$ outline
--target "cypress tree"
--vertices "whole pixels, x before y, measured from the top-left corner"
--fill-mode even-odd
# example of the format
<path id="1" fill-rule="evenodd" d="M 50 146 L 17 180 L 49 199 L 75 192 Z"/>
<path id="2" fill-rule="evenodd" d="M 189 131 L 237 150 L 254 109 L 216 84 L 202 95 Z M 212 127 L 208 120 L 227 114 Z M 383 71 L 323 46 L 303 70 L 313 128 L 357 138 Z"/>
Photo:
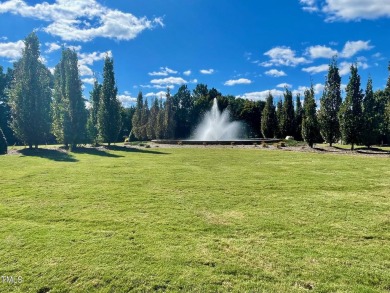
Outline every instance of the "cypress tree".
<path id="1" fill-rule="evenodd" d="M 175 119 L 174 121 L 175 114 L 173 102 L 172 97 L 170 93 L 169 87 L 167 90 L 165 108 L 164 115 L 164 119 L 163 123 L 164 127 L 164 137 L 167 139 L 172 139 L 174 138 L 175 124 Z"/>
<path id="2" fill-rule="evenodd" d="M 39 40 L 34 32 L 25 38 L 24 42 L 25 46 L 23 50 L 21 59 L 15 64 L 14 75 L 14 80 L 11 86 L 10 93 L 10 104 L 13 120 L 11 126 L 17 138 L 21 141 L 27 144 L 31 149 L 33 145 L 37 148 L 40 143 L 44 143 L 50 132 L 51 124 L 50 114 L 51 92 L 50 86 L 51 78 L 51 72 L 40 62 Z"/>
<path id="3" fill-rule="evenodd" d="M 93 88 L 91 92 L 90 93 L 90 99 L 91 107 L 89 110 L 89 115 L 87 124 L 88 140 L 92 143 L 96 145 L 98 141 L 98 118 L 99 106 L 100 98 L 102 87 L 102 85 L 98 83 L 99 82 L 95 79 Z"/>
<path id="4" fill-rule="evenodd" d="M 282 131 L 281 130 L 282 136 L 283 139 L 286 136 L 294 136 L 295 132 L 295 126 L 294 122 L 295 122 L 294 114 L 293 97 L 292 92 L 286 88 L 285 90 L 284 97 L 284 101 L 282 110 L 281 119 L 280 123 Z"/>
<path id="5" fill-rule="evenodd" d="M 363 102 L 363 120 L 362 143 L 369 148 L 371 146 L 377 143 L 379 138 L 379 119 L 380 121 L 377 111 L 377 107 L 372 86 L 372 80 L 370 76 L 367 83 L 367 84 Z"/>
<path id="6" fill-rule="evenodd" d="M 7 154 L 7 142 L 3 132 L 1 128 L 0 129 L 0 155 Z"/>
<path id="7" fill-rule="evenodd" d="M 164 138 L 164 122 L 165 108 L 161 97 L 158 103 L 159 103 L 159 109 L 157 117 L 156 126 L 156 137 L 157 139 L 161 139 Z"/>
<path id="8" fill-rule="evenodd" d="M 297 94 L 296 98 L 295 113 L 294 118 L 295 116 L 295 124 L 294 122 L 295 128 L 295 132 L 294 136 L 295 140 L 301 141 L 302 139 L 302 122 L 303 110 L 300 97 L 300 94 Z"/>
<path id="9" fill-rule="evenodd" d="M 136 106 L 134 114 L 132 120 L 132 134 L 138 139 L 142 139 L 141 134 L 141 123 L 142 115 L 143 101 L 143 97 L 142 92 L 139 92 L 137 98 Z"/>
<path id="10" fill-rule="evenodd" d="M 147 132 L 149 121 L 149 111 L 148 102 L 146 98 L 142 107 L 141 116 L 141 136 L 142 140 L 147 140 L 148 138 Z"/>
<path id="11" fill-rule="evenodd" d="M 324 91 L 320 101 L 319 121 L 321 134 L 324 139 L 331 147 L 333 143 L 338 141 L 340 137 L 340 127 L 338 115 L 342 101 L 341 96 L 341 77 L 340 77 L 336 59 L 334 57 L 329 66 L 327 78 L 326 79 Z"/>
<path id="12" fill-rule="evenodd" d="M 282 99 L 279 99 L 279 100 L 276 107 L 276 126 L 275 135 L 277 138 L 281 138 L 285 137 L 285 133 L 283 127 L 283 104 Z"/>
<path id="13" fill-rule="evenodd" d="M 82 142 L 85 138 L 85 134 L 87 118 L 87 114 L 84 101 L 82 95 L 82 85 L 79 74 L 77 53 L 73 50 L 67 49 L 62 51 L 62 57 L 59 64 L 55 67 L 54 78 L 55 87 L 54 87 L 53 112 L 53 126 L 52 124 L 53 133 L 59 142 L 64 143 L 67 148 L 70 143 L 72 149 L 76 147 L 77 144 Z"/>
<path id="14" fill-rule="evenodd" d="M 103 73 L 103 81 L 100 98 L 98 114 L 98 124 L 99 136 L 103 142 L 107 142 L 108 146 L 113 142 L 115 142 L 118 138 L 121 126 L 121 106 L 120 102 L 117 97 L 117 88 L 115 82 L 113 59 L 108 56 L 106 56 L 104 64 Z"/>
<path id="15" fill-rule="evenodd" d="M 261 134 L 262 132 L 264 138 L 272 138 L 275 136 L 276 120 L 275 107 L 273 103 L 273 97 L 271 93 L 269 93 L 266 102 L 265 106 L 262 112 L 261 127 Z"/>
<path id="16" fill-rule="evenodd" d="M 360 77 L 358 73 L 357 65 L 351 65 L 351 73 L 348 85 L 346 91 L 346 97 L 341 107 L 339 115 L 342 138 L 345 143 L 351 144 L 351 150 L 354 150 L 354 145 L 358 143 L 361 138 L 363 122 L 362 117 L 362 106 L 363 96 L 362 91 L 360 87 Z"/>
<path id="17" fill-rule="evenodd" d="M 316 113 L 316 106 L 314 90 L 312 85 L 311 88 L 305 90 L 304 95 L 304 104 L 302 116 L 302 137 L 307 144 L 312 148 L 316 140 L 319 135 L 318 123 Z"/>

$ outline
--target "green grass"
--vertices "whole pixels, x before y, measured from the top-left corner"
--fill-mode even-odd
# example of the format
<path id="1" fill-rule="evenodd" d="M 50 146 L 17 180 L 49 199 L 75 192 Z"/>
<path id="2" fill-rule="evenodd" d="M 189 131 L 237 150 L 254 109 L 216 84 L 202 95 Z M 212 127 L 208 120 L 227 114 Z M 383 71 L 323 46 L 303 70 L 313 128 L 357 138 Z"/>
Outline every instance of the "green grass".
<path id="1" fill-rule="evenodd" d="M 23 155 L 0 156 L 0 276 L 22 277 L 22 283 L 14 284 L 0 281 L 0 292 L 92 292 L 167 291 L 226 292 L 390 292 L 390 160 L 386 158 L 249 149 L 227 148 L 202 148 L 122 150 L 118 147 L 110 151 L 84 150 L 69 154 L 51 150 L 23 151 Z"/>

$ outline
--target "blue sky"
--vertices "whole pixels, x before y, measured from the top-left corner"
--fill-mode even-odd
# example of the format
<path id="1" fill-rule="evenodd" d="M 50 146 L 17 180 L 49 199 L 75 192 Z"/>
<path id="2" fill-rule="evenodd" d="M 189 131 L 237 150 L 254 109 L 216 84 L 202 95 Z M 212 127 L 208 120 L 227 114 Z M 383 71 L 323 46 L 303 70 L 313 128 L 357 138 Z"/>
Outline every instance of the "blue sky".
<path id="1" fill-rule="evenodd" d="M 50 69 L 59 62 L 61 46 L 70 46 L 78 52 L 81 73 L 87 99 L 94 75 L 101 80 L 104 55 L 109 54 L 113 56 L 119 96 L 124 105 L 130 105 L 140 90 L 149 98 L 162 96 L 168 85 L 174 94 L 182 83 L 192 89 L 200 82 L 217 89 L 222 93 L 255 100 L 264 99 L 270 90 L 276 97 L 281 96 L 285 86 L 297 93 L 303 91 L 312 81 L 319 97 L 322 93 L 323 85 L 331 57 L 337 54 L 343 85 L 348 83 L 350 64 L 355 61 L 358 65 L 364 89 L 369 75 L 373 78 L 375 90 L 384 87 L 388 76 L 387 65 L 390 58 L 389 40 L 390 18 L 390 0 L 277 0 L 271 1 L 249 0 L 129 0 L 125 1 L 87 0 L 26 1 L 20 0 L 0 1 L 0 64 L 4 67 L 11 67 L 13 61 L 18 59 L 23 45 L 22 40 L 34 29 L 40 38 L 42 59 Z"/>

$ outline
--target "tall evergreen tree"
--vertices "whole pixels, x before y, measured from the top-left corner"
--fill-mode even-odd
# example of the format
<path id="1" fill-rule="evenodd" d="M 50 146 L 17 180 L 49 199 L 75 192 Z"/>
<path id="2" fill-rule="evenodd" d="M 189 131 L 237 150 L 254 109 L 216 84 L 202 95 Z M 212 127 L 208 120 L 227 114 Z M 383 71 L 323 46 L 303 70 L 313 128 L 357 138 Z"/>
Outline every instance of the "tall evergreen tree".
<path id="1" fill-rule="evenodd" d="M 147 98 L 146 100 L 145 98 L 141 113 L 141 133 L 140 135 L 142 140 L 147 140 L 148 138 L 147 132 L 149 121 L 149 110 Z"/>
<path id="2" fill-rule="evenodd" d="M 361 88 L 360 77 L 358 73 L 357 65 L 351 65 L 351 73 L 348 85 L 346 91 L 346 97 L 340 109 L 339 116 L 342 138 L 345 143 L 351 144 L 351 150 L 354 150 L 354 145 L 358 143 L 361 138 L 363 122 L 362 115 L 362 106 L 363 96 Z"/>
<path id="3" fill-rule="evenodd" d="M 159 110 L 157 115 L 156 128 L 156 137 L 157 139 L 161 139 L 164 138 L 164 121 L 165 111 L 164 104 L 162 100 L 162 98 L 160 98 L 158 103 L 159 105 Z"/>
<path id="4" fill-rule="evenodd" d="M 55 68 L 54 77 L 54 97 L 52 106 L 53 112 L 53 122 L 52 127 L 53 133 L 59 142 L 64 143 L 67 148 L 70 143 L 72 149 L 85 140 L 87 116 L 84 100 L 82 96 L 82 84 L 79 73 L 77 53 L 74 50 L 66 49 L 62 51 L 62 57 L 59 63 Z"/>
<path id="5" fill-rule="evenodd" d="M 160 110 L 159 105 L 158 98 L 154 99 L 152 107 L 150 109 L 148 126 L 147 131 L 147 135 L 149 139 L 156 139 L 157 137 L 157 125 L 159 110 Z"/>
<path id="6" fill-rule="evenodd" d="M 340 127 L 338 115 L 342 101 L 341 96 L 341 78 L 339 74 L 339 70 L 337 64 L 336 58 L 333 58 L 332 62 L 330 63 L 326 80 L 325 85 L 324 91 L 320 101 L 319 121 L 321 134 L 323 138 L 330 146 L 340 138 Z"/>
<path id="7" fill-rule="evenodd" d="M 22 58 L 14 65 L 14 80 L 11 86 L 10 93 L 10 105 L 13 119 L 11 126 L 17 138 L 21 141 L 27 144 L 31 149 L 33 145 L 37 148 L 39 144 L 45 142 L 50 132 L 51 122 L 50 112 L 51 94 L 50 84 L 51 80 L 51 72 L 44 66 L 40 60 L 39 41 L 35 33 L 33 32 L 25 38 L 24 42 L 25 46 L 22 52 Z"/>
<path id="8" fill-rule="evenodd" d="M 310 89 L 306 89 L 304 93 L 304 104 L 302 116 L 302 136 L 305 142 L 312 148 L 316 140 L 319 135 L 319 130 L 317 118 L 316 113 L 316 106 L 314 90 L 312 85 Z"/>
<path id="9" fill-rule="evenodd" d="M 363 102 L 363 121 L 362 142 L 365 146 L 369 147 L 377 143 L 379 138 L 379 126 L 380 120 L 377 111 L 377 107 L 372 85 L 372 80 L 370 76 L 367 83 L 367 84 Z"/>
<path id="10" fill-rule="evenodd" d="M 175 111 L 175 137 L 180 138 L 186 138 L 190 136 L 191 130 L 191 113 L 193 110 L 193 102 L 190 91 L 186 85 L 181 85 L 176 94 L 172 97 L 173 104 Z"/>
<path id="11" fill-rule="evenodd" d="M 3 132 L 1 128 L 0 129 L 0 155 L 7 154 L 7 141 Z"/>
<path id="12" fill-rule="evenodd" d="M 175 113 L 173 101 L 170 92 L 169 87 L 167 90 L 165 106 L 164 117 L 164 123 L 163 121 L 164 129 L 164 138 L 169 139 L 173 139 L 174 137 L 175 125 L 175 121 L 174 116 L 175 118 Z"/>
<path id="13" fill-rule="evenodd" d="M 276 124 L 275 135 L 277 138 L 281 138 L 285 137 L 285 134 L 283 126 L 283 103 L 281 98 L 280 98 L 277 104 L 276 109 Z"/>
<path id="14" fill-rule="evenodd" d="M 120 131 L 121 125 L 121 106 L 120 102 L 117 97 L 117 88 L 115 82 L 113 60 L 110 56 L 106 56 L 104 64 L 103 73 L 103 82 L 101 92 L 99 105 L 98 120 L 98 124 L 99 136 L 101 140 L 107 142 L 109 146 L 118 139 L 118 135 Z"/>
<path id="15" fill-rule="evenodd" d="M 92 91 L 90 93 L 90 99 L 91 107 L 89 110 L 89 114 L 87 124 L 88 140 L 92 143 L 96 145 L 98 142 L 98 119 L 99 105 L 102 87 L 102 85 L 98 83 L 99 82 L 95 79 Z"/>
<path id="16" fill-rule="evenodd" d="M 276 116 L 274 103 L 272 94 L 270 93 L 269 92 L 266 102 L 265 106 L 262 112 L 261 127 L 261 134 L 262 132 L 264 138 L 271 138 L 275 137 L 276 121 Z"/>
<path id="17" fill-rule="evenodd" d="M 286 136 L 294 136 L 295 132 L 295 126 L 294 122 L 295 122 L 294 114 L 293 97 L 292 92 L 287 88 L 285 88 L 284 99 L 284 101 L 282 111 L 280 125 L 281 125 L 282 139 Z"/>
<path id="18" fill-rule="evenodd" d="M 295 116 L 294 114 L 295 121 L 294 126 L 295 124 L 295 132 L 294 136 L 295 140 L 301 141 L 303 139 L 302 136 L 302 124 L 303 110 L 300 97 L 300 94 L 297 94 L 296 98 L 295 109 Z"/>
<path id="19" fill-rule="evenodd" d="M 11 85 L 13 77 L 13 69 L 8 68 L 7 72 L 3 72 L 3 68 L 4 67 L 0 66 L 0 129 L 1 127 L 8 143 L 10 144 L 14 144 L 15 140 L 13 132 L 10 127 L 11 119 L 11 109 L 9 105 L 9 100 L 8 91 Z"/>
<path id="20" fill-rule="evenodd" d="M 143 100 L 143 96 L 142 92 L 139 92 L 137 98 L 136 106 L 135 108 L 135 112 L 132 119 L 132 133 L 136 138 L 140 140 L 142 139 L 141 135 L 141 131 L 142 121 L 141 122 L 142 116 Z"/>

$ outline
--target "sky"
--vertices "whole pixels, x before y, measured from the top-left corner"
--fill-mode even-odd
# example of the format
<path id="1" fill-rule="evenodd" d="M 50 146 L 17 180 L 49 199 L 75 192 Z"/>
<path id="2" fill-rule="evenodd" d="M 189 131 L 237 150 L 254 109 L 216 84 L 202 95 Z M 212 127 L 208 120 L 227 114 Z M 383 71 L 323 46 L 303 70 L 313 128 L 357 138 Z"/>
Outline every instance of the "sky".
<path id="1" fill-rule="evenodd" d="M 147 98 L 164 97 L 168 86 L 174 94 L 183 83 L 192 91 L 198 82 L 215 88 L 223 94 L 254 100 L 264 100 L 270 91 L 277 98 L 282 96 L 286 86 L 295 94 L 302 93 L 312 82 L 318 97 L 322 94 L 323 86 L 331 58 L 336 55 L 344 88 L 348 84 L 350 64 L 357 63 L 363 90 L 370 75 L 373 80 L 374 89 L 384 88 L 388 75 L 387 65 L 390 59 L 389 33 L 390 25 L 390 0 L 384 0 L 165 0 L 61 0 L 41 1 L 9 0 L 0 2 L 0 65 L 6 68 L 21 57 L 24 37 L 35 30 L 41 42 L 41 59 L 51 71 L 59 61 L 62 47 L 69 47 L 77 51 L 79 59 L 79 68 L 84 87 L 84 95 L 88 99 L 94 77 L 101 82 L 104 59 L 107 54 L 113 57 L 119 97 L 124 106 L 132 106 L 139 91 Z"/>

